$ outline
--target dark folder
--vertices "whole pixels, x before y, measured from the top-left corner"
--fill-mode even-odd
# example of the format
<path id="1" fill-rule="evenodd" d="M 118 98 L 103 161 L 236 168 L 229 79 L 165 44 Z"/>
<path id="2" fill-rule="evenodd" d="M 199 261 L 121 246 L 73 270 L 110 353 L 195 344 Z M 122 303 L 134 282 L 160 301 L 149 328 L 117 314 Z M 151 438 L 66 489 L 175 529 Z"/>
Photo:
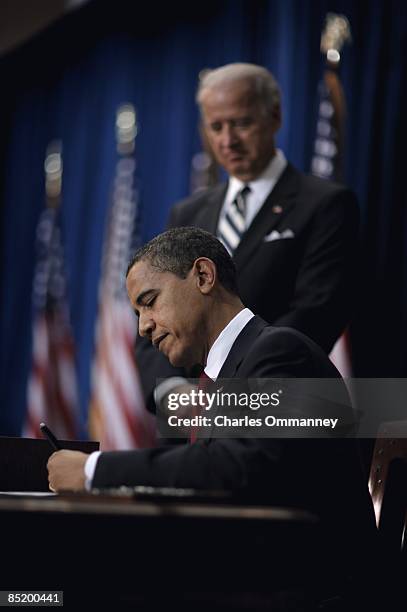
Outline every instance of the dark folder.
<path id="1" fill-rule="evenodd" d="M 0 437 L 0 491 L 49 491 L 46 465 L 49 457 L 54 452 L 47 440 L 26 438 Z M 91 441 L 71 441 L 59 440 L 63 449 L 78 450 L 87 453 L 99 450 L 99 442 Z"/>

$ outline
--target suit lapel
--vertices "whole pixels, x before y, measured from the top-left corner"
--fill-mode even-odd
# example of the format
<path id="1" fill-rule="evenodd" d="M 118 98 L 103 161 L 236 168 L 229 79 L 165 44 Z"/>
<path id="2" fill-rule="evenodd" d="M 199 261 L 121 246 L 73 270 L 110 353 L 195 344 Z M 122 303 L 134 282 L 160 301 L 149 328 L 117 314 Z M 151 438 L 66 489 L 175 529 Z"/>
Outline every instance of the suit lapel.
<path id="1" fill-rule="evenodd" d="M 217 226 L 221 208 L 225 198 L 228 185 L 227 183 L 223 183 L 215 186 L 208 195 L 206 200 L 205 207 L 202 208 L 202 214 L 196 225 L 216 236 L 217 234 Z"/>
<path id="2" fill-rule="evenodd" d="M 217 380 L 234 378 L 239 366 L 257 337 L 268 324 L 258 316 L 253 316 L 240 333 L 233 344 L 225 362 L 219 373 Z M 220 407 L 215 405 L 215 409 L 213 415 L 212 425 L 209 431 L 205 431 L 204 437 L 208 440 L 212 438 L 216 427 L 214 423 L 215 416 L 217 415 Z M 215 381 L 214 389 L 225 392 L 229 385 L 220 387 Z"/>
<path id="3" fill-rule="evenodd" d="M 257 316 L 254 316 L 243 329 L 234 342 L 226 360 L 217 378 L 233 378 L 240 364 L 243 360 L 254 341 L 264 328 L 269 325 L 264 320 Z"/>
<path id="4" fill-rule="evenodd" d="M 286 169 L 254 219 L 248 230 L 244 235 L 234 254 L 234 260 L 239 270 L 247 260 L 249 260 L 253 252 L 258 248 L 259 242 L 263 240 L 264 236 L 272 230 L 287 214 L 295 204 L 294 197 L 298 190 L 298 173 L 289 162 Z"/>

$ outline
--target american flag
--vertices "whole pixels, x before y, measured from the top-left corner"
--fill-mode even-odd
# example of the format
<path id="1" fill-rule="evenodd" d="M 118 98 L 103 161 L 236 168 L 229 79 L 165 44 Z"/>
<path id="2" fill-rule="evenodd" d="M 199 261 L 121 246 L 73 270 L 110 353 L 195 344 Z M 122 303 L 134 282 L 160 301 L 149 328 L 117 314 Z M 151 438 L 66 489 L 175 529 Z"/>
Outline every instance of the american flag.
<path id="1" fill-rule="evenodd" d="M 332 93 L 329 85 L 329 81 L 333 81 L 336 76 L 334 73 L 328 75 L 328 71 L 324 74 L 324 79 L 319 84 L 319 103 L 317 124 L 314 145 L 314 153 L 312 158 L 311 167 L 312 174 L 328 180 L 340 180 L 341 171 L 340 164 L 339 129 L 337 113 L 331 97 Z"/>
<path id="2" fill-rule="evenodd" d="M 119 157 L 116 168 L 112 201 L 103 250 L 102 271 L 99 289 L 99 312 L 96 330 L 96 342 L 92 376 L 92 396 L 89 414 L 89 429 L 91 436 L 100 440 L 102 450 L 132 449 L 153 446 L 155 441 L 155 424 L 152 416 L 146 411 L 134 353 L 137 331 L 137 324 L 127 296 L 125 285 L 125 274 L 131 254 L 140 241 L 138 229 L 138 208 L 139 194 L 135 179 L 136 160 L 134 155 L 135 111 L 131 105 L 125 105 L 118 110 L 119 135 L 118 142 Z"/>
<path id="3" fill-rule="evenodd" d="M 58 208 L 49 206 L 41 214 L 37 228 L 37 258 L 34 276 L 33 293 L 33 310 L 32 367 L 28 382 L 27 401 L 28 405 L 24 433 L 28 437 L 43 437 L 38 426 L 43 420 L 62 439 L 74 439 L 78 437 L 78 400 L 74 343 L 70 325 L 66 294 L 66 283 Z"/>
<path id="4" fill-rule="evenodd" d="M 321 51 L 327 54 L 327 66 L 322 80 L 319 85 L 319 106 L 313 157 L 311 163 L 311 173 L 324 179 L 341 181 L 342 175 L 342 164 L 343 132 L 346 108 L 345 96 L 337 72 L 340 59 L 340 50 L 344 42 L 351 40 L 349 23 L 345 16 L 328 13 L 324 30 L 321 40 Z M 351 377 L 352 371 L 350 351 L 349 333 L 346 329 L 334 346 L 329 357 L 344 378 Z"/>

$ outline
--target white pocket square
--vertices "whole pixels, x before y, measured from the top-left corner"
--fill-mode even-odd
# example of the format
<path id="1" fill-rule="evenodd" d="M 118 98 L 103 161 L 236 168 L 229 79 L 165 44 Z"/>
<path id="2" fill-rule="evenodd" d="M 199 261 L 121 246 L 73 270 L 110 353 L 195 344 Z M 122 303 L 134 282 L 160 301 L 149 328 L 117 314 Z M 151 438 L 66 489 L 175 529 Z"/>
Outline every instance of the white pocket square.
<path id="1" fill-rule="evenodd" d="M 290 239 L 295 237 L 294 233 L 291 229 L 287 228 L 280 233 L 279 231 L 275 230 L 271 231 L 271 232 L 263 238 L 265 242 L 269 242 L 278 240 L 283 239 Z"/>

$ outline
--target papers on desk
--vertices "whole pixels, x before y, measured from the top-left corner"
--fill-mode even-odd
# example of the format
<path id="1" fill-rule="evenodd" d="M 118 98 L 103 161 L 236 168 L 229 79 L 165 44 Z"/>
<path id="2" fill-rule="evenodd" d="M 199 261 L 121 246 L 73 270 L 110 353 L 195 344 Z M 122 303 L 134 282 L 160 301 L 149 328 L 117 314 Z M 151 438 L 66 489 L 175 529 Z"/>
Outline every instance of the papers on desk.
<path id="1" fill-rule="evenodd" d="M 202 490 L 166 487 L 135 486 L 133 487 L 122 486 L 115 488 L 110 488 L 92 489 L 91 494 L 97 496 L 108 496 L 126 498 L 132 498 L 142 500 L 175 501 L 201 501 L 205 500 L 209 502 L 221 501 L 224 502 L 232 497 L 230 491 L 212 490 Z"/>
<path id="2" fill-rule="evenodd" d="M 2 495 L 13 496 L 18 496 L 39 497 L 52 497 L 58 495 L 55 493 L 50 491 L 46 492 L 26 491 L 0 491 L 0 496 Z"/>

